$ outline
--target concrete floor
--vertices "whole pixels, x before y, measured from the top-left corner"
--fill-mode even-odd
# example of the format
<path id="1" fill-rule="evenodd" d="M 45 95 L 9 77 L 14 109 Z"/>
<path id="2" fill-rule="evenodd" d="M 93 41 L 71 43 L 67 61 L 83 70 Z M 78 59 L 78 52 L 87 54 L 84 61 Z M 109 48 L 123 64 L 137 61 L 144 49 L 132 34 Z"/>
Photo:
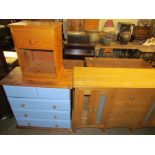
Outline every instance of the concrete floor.
<path id="1" fill-rule="evenodd" d="M 58 132 L 40 129 L 22 129 L 16 128 L 16 122 L 14 118 L 8 118 L 10 119 L 1 120 L 0 123 L 0 135 L 155 135 L 155 128 L 147 128 L 135 129 L 135 130 L 131 132 L 129 129 L 125 128 L 118 128 L 108 129 L 104 132 L 103 133 L 100 129 L 92 128 L 76 129 L 78 130 L 74 133 L 75 132 Z"/>

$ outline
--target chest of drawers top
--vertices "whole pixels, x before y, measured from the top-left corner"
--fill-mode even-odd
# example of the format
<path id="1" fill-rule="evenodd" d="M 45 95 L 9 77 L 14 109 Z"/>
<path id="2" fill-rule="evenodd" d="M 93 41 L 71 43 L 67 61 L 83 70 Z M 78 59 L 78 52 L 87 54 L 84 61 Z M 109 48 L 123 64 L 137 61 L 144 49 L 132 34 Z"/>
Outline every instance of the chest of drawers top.
<path id="1" fill-rule="evenodd" d="M 36 87 L 45 88 L 53 88 L 68 89 L 72 89 L 73 72 L 72 69 L 64 69 L 62 74 L 60 78 L 61 79 L 51 81 L 41 82 L 25 81 L 23 80 L 21 71 L 20 67 L 17 67 L 11 71 L 7 76 L 0 81 L 0 85 L 4 85 L 17 86 Z"/>

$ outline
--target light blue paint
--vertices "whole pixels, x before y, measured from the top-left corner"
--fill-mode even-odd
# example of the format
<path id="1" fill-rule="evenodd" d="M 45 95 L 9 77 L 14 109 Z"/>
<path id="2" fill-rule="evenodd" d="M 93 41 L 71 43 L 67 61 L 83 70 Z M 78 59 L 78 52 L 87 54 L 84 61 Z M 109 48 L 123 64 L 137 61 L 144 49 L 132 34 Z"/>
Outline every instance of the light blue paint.
<path id="1" fill-rule="evenodd" d="M 70 89 L 65 89 L 51 88 L 37 88 L 36 91 L 37 89 L 38 98 L 53 99 L 68 100 L 70 100 Z"/>
<path id="2" fill-rule="evenodd" d="M 21 97 L 28 98 L 37 98 L 36 90 L 37 89 L 33 87 L 29 87 L 17 86 L 10 86 L 4 85 L 6 86 L 3 86 L 7 96 L 10 97 L 19 97 L 23 98 Z"/>
<path id="3" fill-rule="evenodd" d="M 19 118 L 17 117 L 16 119 L 19 126 L 29 126 L 29 125 L 33 127 L 42 127 L 57 128 L 71 128 L 71 121 L 69 120 L 60 120 L 54 121 L 46 119 L 29 119 Z"/>
<path id="4" fill-rule="evenodd" d="M 70 120 L 70 111 L 60 111 L 44 110 L 38 110 L 26 109 L 20 110 L 22 109 L 16 109 L 14 108 L 12 109 L 15 116 L 15 117 L 19 117 L 23 118 L 21 117 L 25 118 L 25 113 L 27 116 L 26 118 L 30 118 L 43 119 L 58 120 Z"/>
<path id="5" fill-rule="evenodd" d="M 8 97 L 9 102 L 12 108 L 30 109 L 51 110 L 57 110 L 61 111 L 62 110 L 70 111 L 70 100 L 58 100 L 42 99 L 35 99 L 19 98 L 14 98 Z M 24 107 L 21 106 L 24 105 Z"/>

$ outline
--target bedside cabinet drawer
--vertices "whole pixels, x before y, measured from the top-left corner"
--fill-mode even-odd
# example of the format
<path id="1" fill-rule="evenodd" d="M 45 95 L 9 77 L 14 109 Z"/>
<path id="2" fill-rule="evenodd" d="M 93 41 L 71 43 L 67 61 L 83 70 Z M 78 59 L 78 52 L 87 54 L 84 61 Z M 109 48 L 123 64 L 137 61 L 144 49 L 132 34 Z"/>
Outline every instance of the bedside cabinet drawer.
<path id="1" fill-rule="evenodd" d="M 70 111 L 60 111 L 44 110 L 39 110 L 23 109 L 25 110 L 17 109 L 12 109 L 14 114 L 17 119 L 17 117 L 30 118 L 43 119 L 58 120 L 70 120 Z"/>
<path id="2" fill-rule="evenodd" d="M 3 86 L 7 96 L 10 97 L 15 97 L 24 98 L 22 97 L 27 98 L 37 98 L 36 90 L 37 89 L 33 87 L 29 87 L 17 86 L 9 86 L 5 85 Z"/>
<path id="3" fill-rule="evenodd" d="M 60 111 L 63 110 L 70 111 L 70 100 L 57 100 L 41 99 L 34 99 L 18 98 L 12 98 L 8 97 L 9 102 L 12 108 L 23 109 L 32 109 L 49 110 L 56 110 Z"/>
<path id="4" fill-rule="evenodd" d="M 65 89 L 51 88 L 37 88 L 38 99 L 39 98 L 53 99 L 66 100 L 70 99 L 70 89 Z"/>
<path id="5" fill-rule="evenodd" d="M 21 126 L 37 127 L 57 128 L 71 128 L 71 121 L 69 120 L 53 121 L 46 119 L 28 119 L 20 118 L 16 118 L 18 125 Z"/>
<path id="6" fill-rule="evenodd" d="M 32 49 L 49 50 L 53 50 L 53 31 L 49 29 L 41 28 L 28 28 L 25 27 L 21 28 L 11 28 L 11 32 L 12 31 L 15 44 L 16 48 L 27 49 Z"/>

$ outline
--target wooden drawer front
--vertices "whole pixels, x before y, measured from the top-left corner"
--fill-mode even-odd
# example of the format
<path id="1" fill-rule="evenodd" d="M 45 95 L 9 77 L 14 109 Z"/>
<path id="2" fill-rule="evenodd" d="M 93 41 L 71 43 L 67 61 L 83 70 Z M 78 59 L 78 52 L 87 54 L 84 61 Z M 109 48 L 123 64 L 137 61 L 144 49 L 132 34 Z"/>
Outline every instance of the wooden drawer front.
<path id="1" fill-rule="evenodd" d="M 33 87 L 29 87 L 15 86 L 10 86 L 4 85 L 6 86 L 3 86 L 7 96 L 10 97 L 18 97 L 21 98 L 19 97 L 23 98 L 21 97 L 28 98 L 37 98 L 36 89 Z"/>
<path id="2" fill-rule="evenodd" d="M 12 108 L 25 109 L 32 109 L 49 110 L 61 110 L 59 111 L 63 110 L 70 111 L 70 100 L 57 100 L 41 99 L 34 99 L 18 98 L 11 98 L 9 97 L 8 99 L 10 104 Z"/>
<path id="3" fill-rule="evenodd" d="M 120 108 L 125 107 L 130 108 L 134 109 L 132 108 L 142 108 L 149 102 L 141 101 L 115 101 L 115 103 L 113 104 L 115 104 L 113 108 Z"/>
<path id="4" fill-rule="evenodd" d="M 146 89 L 141 90 L 139 89 L 136 90 L 134 89 L 129 90 L 131 89 L 126 90 L 128 89 L 119 89 L 121 90 L 117 90 L 114 96 L 114 100 L 119 101 L 117 100 L 122 101 L 127 101 L 134 102 L 138 102 L 140 101 L 145 102 L 149 101 L 149 100 L 152 95 L 153 91 L 150 91 Z"/>
<path id="5" fill-rule="evenodd" d="M 36 49 L 49 50 L 53 50 L 53 41 L 52 32 L 53 34 L 52 30 L 48 29 L 46 29 L 40 28 L 42 29 L 34 28 L 28 28 L 24 27 L 26 28 L 12 28 L 13 37 L 16 48 L 29 49 Z"/>
<path id="6" fill-rule="evenodd" d="M 14 109 L 16 108 L 12 109 L 14 114 L 17 119 L 17 117 L 30 118 L 43 119 L 58 120 L 70 120 L 70 111 L 60 111 L 44 110 L 40 110 L 24 109 L 25 110 L 18 109 Z"/>
<path id="7" fill-rule="evenodd" d="M 70 90 L 69 89 L 65 89 L 51 88 L 37 88 L 38 99 L 39 98 L 53 99 L 66 100 L 70 100 Z"/>
<path id="8" fill-rule="evenodd" d="M 69 120 L 61 120 L 53 121 L 46 119 L 30 119 L 26 118 L 28 119 L 22 118 L 16 118 L 17 122 L 19 126 L 25 126 L 40 127 L 59 128 L 71 128 L 71 121 Z"/>
<path id="9" fill-rule="evenodd" d="M 109 120 L 108 121 L 106 126 L 107 128 L 116 127 L 132 127 L 130 128 L 134 127 L 132 128 L 136 127 L 137 123 L 137 120 L 134 119 L 134 117 L 126 119 L 124 118 L 112 118 Z"/>

